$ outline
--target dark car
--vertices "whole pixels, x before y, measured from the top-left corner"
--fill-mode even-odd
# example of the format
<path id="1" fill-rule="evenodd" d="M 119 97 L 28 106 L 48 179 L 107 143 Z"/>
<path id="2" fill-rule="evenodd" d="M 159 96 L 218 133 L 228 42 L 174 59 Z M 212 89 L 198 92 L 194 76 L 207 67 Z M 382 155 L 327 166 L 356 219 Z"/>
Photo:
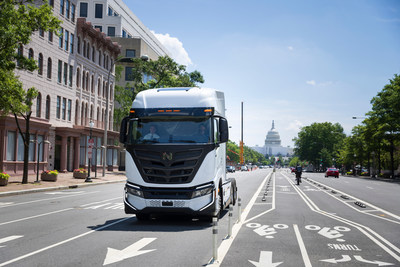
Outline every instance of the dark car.
<path id="1" fill-rule="evenodd" d="M 235 171 L 235 167 L 233 166 L 226 166 L 226 170 L 227 172 L 231 172 L 234 173 Z"/>
<path id="2" fill-rule="evenodd" d="M 335 168 L 328 168 L 326 172 L 325 173 L 325 177 L 333 176 L 337 178 L 339 178 L 339 170 Z"/>

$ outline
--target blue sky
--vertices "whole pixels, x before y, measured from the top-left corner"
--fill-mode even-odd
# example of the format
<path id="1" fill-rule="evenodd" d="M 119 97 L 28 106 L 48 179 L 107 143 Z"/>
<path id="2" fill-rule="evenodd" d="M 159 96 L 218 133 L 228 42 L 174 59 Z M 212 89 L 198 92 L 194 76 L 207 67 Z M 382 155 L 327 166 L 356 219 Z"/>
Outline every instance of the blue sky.
<path id="1" fill-rule="evenodd" d="M 173 58 L 179 63 L 186 65 L 188 71 L 199 70 L 206 80 L 202 87 L 216 88 L 225 92 L 228 123 L 232 126 L 229 138 L 238 144 L 240 140 L 240 105 L 244 101 L 244 143 L 249 146 L 262 145 L 274 119 L 282 140 L 282 146 L 293 146 L 292 138 L 296 137 L 301 127 L 317 122 L 341 123 L 347 135 L 362 120 L 353 120 L 352 116 L 362 116 L 371 109 L 370 101 L 395 75 L 400 73 L 400 0 L 305 0 L 301 1 L 253 0 L 242 1 L 234 0 L 124 0 L 133 12 L 160 40 L 172 53 Z"/>

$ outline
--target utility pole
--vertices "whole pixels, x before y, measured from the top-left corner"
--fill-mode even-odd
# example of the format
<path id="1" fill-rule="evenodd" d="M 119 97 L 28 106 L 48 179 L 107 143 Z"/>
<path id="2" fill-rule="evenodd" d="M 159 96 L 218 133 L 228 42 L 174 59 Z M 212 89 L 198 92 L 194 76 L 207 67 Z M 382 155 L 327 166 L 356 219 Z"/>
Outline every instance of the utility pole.
<path id="1" fill-rule="evenodd" d="M 243 100 L 241 103 L 241 132 L 240 149 L 240 165 L 243 165 L 244 164 L 243 149 Z"/>

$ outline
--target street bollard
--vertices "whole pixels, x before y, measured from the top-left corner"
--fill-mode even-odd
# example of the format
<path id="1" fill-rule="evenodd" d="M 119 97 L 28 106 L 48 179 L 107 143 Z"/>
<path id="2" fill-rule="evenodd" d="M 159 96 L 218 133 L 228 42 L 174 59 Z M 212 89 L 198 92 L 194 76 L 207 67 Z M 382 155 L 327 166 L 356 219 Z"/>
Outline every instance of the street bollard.
<path id="1" fill-rule="evenodd" d="M 218 221 L 217 217 L 213 217 L 213 232 L 212 230 L 213 236 L 213 258 L 212 262 L 217 262 L 218 258 L 218 249 L 217 245 L 218 231 Z"/>
<path id="2" fill-rule="evenodd" d="M 242 214 L 241 209 L 241 198 L 238 198 L 238 221 L 240 224 L 241 220 L 241 212 Z"/>
<path id="3" fill-rule="evenodd" d="M 228 228 L 229 228 L 228 231 L 228 237 L 229 239 L 232 235 L 232 223 L 233 211 L 233 207 L 231 203 L 229 206 L 229 213 Z"/>

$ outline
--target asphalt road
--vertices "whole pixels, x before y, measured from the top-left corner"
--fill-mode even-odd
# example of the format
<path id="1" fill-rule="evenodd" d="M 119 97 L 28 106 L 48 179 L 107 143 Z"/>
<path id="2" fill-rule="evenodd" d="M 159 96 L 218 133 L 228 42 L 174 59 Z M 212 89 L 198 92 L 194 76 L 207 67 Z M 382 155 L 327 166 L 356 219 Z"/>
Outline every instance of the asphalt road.
<path id="1" fill-rule="evenodd" d="M 300 186 L 294 185 L 294 176 L 285 170 L 262 169 L 251 172 L 238 172 L 228 175 L 236 178 L 242 210 L 239 223 L 239 207 L 235 205 L 232 218 L 235 223 L 229 238 L 229 215 L 226 211 L 218 223 L 218 235 L 213 236 L 212 224 L 183 217 L 166 217 L 146 222 L 137 221 L 135 217 L 124 213 L 122 198 L 124 184 L 111 184 L 66 190 L 5 197 L 0 198 L 0 266 L 213 266 L 400 266 L 400 229 L 399 184 L 346 177 L 334 178 L 325 178 L 323 174 L 307 173 Z M 217 239 L 217 249 L 213 250 L 213 237 Z"/>

